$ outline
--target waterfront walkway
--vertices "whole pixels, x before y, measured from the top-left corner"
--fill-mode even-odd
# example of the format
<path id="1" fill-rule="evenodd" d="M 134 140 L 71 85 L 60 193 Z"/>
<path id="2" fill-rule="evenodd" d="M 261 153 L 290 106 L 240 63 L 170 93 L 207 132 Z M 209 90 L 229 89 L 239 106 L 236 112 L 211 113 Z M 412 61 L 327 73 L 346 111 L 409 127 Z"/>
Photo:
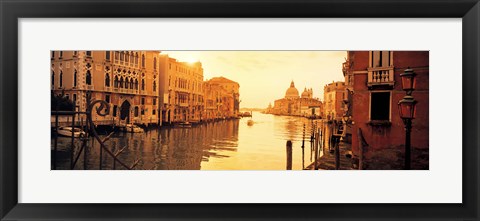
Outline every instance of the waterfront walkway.
<path id="1" fill-rule="evenodd" d="M 335 170 L 335 155 L 334 151 L 331 152 L 326 149 L 325 148 L 323 156 L 319 157 L 319 159 L 315 162 L 311 163 L 310 165 L 305 168 L 305 170 L 314 170 L 315 166 L 314 168 L 315 163 L 317 163 L 318 169 L 321 170 Z M 339 146 L 340 154 L 340 165 L 339 170 L 352 170 L 352 163 L 351 158 L 346 157 L 347 153 L 351 153 L 351 144 L 340 142 Z"/>

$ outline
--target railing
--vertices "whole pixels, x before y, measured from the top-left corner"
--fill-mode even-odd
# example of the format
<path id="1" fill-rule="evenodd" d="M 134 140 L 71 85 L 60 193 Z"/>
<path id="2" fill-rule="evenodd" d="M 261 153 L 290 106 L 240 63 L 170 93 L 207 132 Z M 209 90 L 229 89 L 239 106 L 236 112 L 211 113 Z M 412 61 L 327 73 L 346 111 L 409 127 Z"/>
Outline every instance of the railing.
<path id="1" fill-rule="evenodd" d="M 393 86 L 394 84 L 394 67 L 377 67 L 375 68 L 369 68 L 368 71 L 368 80 L 367 84 L 370 88 L 370 86 L 383 85 Z"/>
<path id="2" fill-rule="evenodd" d="M 109 115 L 110 105 L 104 101 L 100 100 L 96 100 L 88 105 L 86 112 L 76 111 L 52 111 L 51 115 L 54 119 L 54 146 L 52 154 L 52 169 L 57 169 L 57 158 L 58 134 L 60 119 L 58 118 L 65 118 L 65 116 L 70 116 L 72 120 L 69 126 L 73 128 L 80 128 L 80 131 L 71 130 L 70 169 L 75 169 L 77 163 L 83 152 L 83 169 L 93 169 L 87 167 L 87 162 L 89 154 L 87 152 L 92 149 L 87 147 L 89 137 L 93 137 L 100 145 L 99 158 L 100 160 L 99 165 L 99 169 L 102 169 L 104 157 L 102 155 L 104 151 L 113 158 L 113 169 L 115 169 L 117 163 L 129 170 L 134 169 L 139 163 L 140 161 L 137 156 L 134 160 L 132 165 L 128 165 L 119 159 L 118 157 L 127 147 L 121 148 L 114 152 L 111 151 L 105 144 L 115 132 L 110 133 L 107 137 L 101 139 L 96 130 L 96 125 L 92 118 L 93 110 L 96 105 L 99 104 L 99 106 L 95 108 L 97 115 L 104 117 Z M 76 139 L 80 139 L 80 147 L 76 147 L 74 140 Z M 86 115 L 86 122 L 83 121 Z M 108 120 L 113 123 L 113 119 Z"/>

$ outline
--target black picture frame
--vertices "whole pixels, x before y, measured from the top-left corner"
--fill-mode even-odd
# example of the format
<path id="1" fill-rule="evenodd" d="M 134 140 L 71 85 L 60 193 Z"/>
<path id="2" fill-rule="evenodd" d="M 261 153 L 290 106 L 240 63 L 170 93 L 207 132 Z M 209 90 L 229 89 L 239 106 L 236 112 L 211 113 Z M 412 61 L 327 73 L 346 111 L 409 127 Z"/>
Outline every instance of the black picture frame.
<path id="1" fill-rule="evenodd" d="M 0 171 L 0 220 L 96 220 L 100 219 L 121 220 L 144 220 L 229 219 L 270 220 L 275 219 L 312 220 L 479 220 L 479 143 L 478 139 L 479 111 L 479 75 L 480 5 L 477 0 L 363 0 L 260 0 L 256 1 L 220 0 L 147 0 L 140 1 L 130 0 L 111 1 L 75 0 L 1 0 L 0 7 L 1 22 L 0 97 L 0 152 L 1 156 Z M 63 17 L 73 18 L 80 17 L 96 18 L 143 17 L 206 17 L 221 18 L 232 17 L 287 18 L 302 17 L 306 18 L 317 17 L 365 17 L 380 18 L 385 17 L 430 18 L 458 17 L 462 18 L 463 62 L 462 66 L 463 138 L 463 204 L 457 204 L 18 204 L 18 197 L 18 83 L 18 18 L 61 18 Z M 452 73 L 450 77 L 457 77 L 459 73 Z M 445 120 L 456 120 L 451 117 Z"/>

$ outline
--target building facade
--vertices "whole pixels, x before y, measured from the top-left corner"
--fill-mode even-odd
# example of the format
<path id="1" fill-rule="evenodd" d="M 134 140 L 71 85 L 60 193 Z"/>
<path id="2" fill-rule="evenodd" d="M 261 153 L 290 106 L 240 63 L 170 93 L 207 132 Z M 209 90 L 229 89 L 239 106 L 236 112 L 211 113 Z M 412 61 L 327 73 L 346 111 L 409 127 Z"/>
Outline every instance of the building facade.
<path id="1" fill-rule="evenodd" d="M 240 105 L 240 87 L 239 83 L 224 77 L 214 77 L 209 80 L 208 79 L 208 83 L 213 85 L 217 85 L 224 89 L 225 97 L 228 97 L 228 99 L 233 99 L 233 101 L 229 101 L 228 111 L 229 109 L 229 111 L 227 115 L 230 117 L 237 117 L 239 113 Z"/>
<path id="2" fill-rule="evenodd" d="M 211 79 L 204 82 L 205 92 L 205 120 L 209 121 L 210 120 L 229 118 L 238 117 L 239 109 L 239 84 L 236 82 L 226 78 L 222 77 L 215 77 Z"/>
<path id="3" fill-rule="evenodd" d="M 402 88 L 400 75 L 407 68 L 413 69 L 416 74 L 416 87 L 412 95 L 417 100 L 416 111 L 416 117 L 413 121 L 411 137 L 412 153 L 412 169 L 428 169 L 429 131 L 429 51 L 348 51 L 347 59 L 343 66 L 345 77 L 351 91 L 347 104 L 348 108 L 347 113 L 351 120 L 350 124 L 352 137 L 352 151 L 355 159 L 363 160 L 364 167 L 368 169 L 397 169 L 403 167 L 405 143 L 405 131 L 404 124 L 400 118 L 397 104 L 406 95 Z M 364 159 L 359 159 L 360 155 Z"/>
<path id="4" fill-rule="evenodd" d="M 63 94 L 73 102 L 79 111 L 85 111 L 90 101 L 97 100 L 103 100 L 110 104 L 110 109 L 108 115 L 104 117 L 94 113 L 93 117 L 96 124 L 126 124 L 133 123 L 146 125 L 159 123 L 158 88 L 158 63 L 159 51 L 51 51 L 51 91 L 55 94 Z"/>
<path id="5" fill-rule="evenodd" d="M 346 98 L 346 91 L 345 82 L 332 82 L 324 87 L 324 119 L 341 120 L 344 113 L 344 101 Z"/>
<path id="6" fill-rule="evenodd" d="M 197 122 L 201 121 L 204 108 L 203 68 L 200 62 L 191 63 L 187 62 L 181 62 L 166 55 L 160 55 L 160 78 L 162 82 L 159 89 L 160 98 L 160 102 L 162 105 L 162 122 L 168 123 L 185 122 Z"/>

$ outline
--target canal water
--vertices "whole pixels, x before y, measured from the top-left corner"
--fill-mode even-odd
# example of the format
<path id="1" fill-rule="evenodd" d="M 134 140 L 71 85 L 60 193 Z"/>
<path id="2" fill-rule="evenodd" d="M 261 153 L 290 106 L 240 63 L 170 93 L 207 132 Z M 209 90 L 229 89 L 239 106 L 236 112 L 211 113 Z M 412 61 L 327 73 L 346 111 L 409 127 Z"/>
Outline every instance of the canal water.
<path id="1" fill-rule="evenodd" d="M 286 116 L 278 116 L 253 112 L 254 117 L 213 122 L 194 126 L 190 128 L 168 127 L 163 127 L 159 129 L 150 129 L 143 133 L 129 133 L 117 132 L 105 144 L 113 152 L 126 148 L 119 156 L 122 162 L 131 165 L 138 159 L 138 164 L 135 169 L 162 170 L 286 170 L 286 141 L 291 140 L 293 144 L 293 155 L 292 170 L 301 170 L 312 162 L 313 156 L 313 149 L 310 142 L 310 136 L 312 120 L 300 117 Z M 99 143 L 90 138 L 86 143 L 88 152 L 85 163 L 82 152 L 74 169 L 99 169 Z M 71 139 L 66 137 L 59 137 L 57 142 L 57 169 L 70 169 L 70 159 Z M 113 159 L 103 151 L 102 169 L 113 169 Z M 306 125 L 305 146 L 302 152 L 303 125 Z M 77 153 L 82 142 L 76 139 L 75 142 Z M 246 124 L 251 118 L 255 123 L 250 126 Z M 115 169 L 126 169 L 117 163 Z M 53 153 L 54 140 L 52 137 L 52 155 Z"/>

